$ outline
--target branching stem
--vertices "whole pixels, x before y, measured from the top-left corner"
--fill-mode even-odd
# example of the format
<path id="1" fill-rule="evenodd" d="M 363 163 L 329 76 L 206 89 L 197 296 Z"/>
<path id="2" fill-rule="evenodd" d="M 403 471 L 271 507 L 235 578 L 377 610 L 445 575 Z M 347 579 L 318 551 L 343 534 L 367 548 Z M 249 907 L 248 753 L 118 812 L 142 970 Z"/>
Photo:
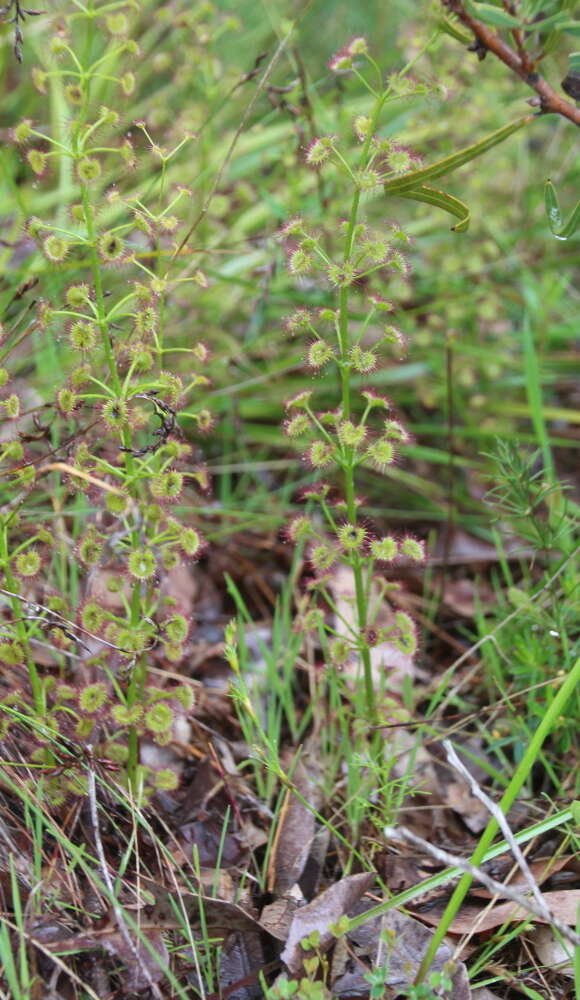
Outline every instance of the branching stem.
<path id="1" fill-rule="evenodd" d="M 444 6 L 452 13 L 473 33 L 481 52 L 490 51 L 539 95 L 541 113 L 557 113 L 580 127 L 580 109 L 557 93 L 535 68 L 535 64 L 527 59 L 523 53 L 519 53 L 504 41 L 500 34 L 468 13 L 462 0 L 443 0 Z"/>

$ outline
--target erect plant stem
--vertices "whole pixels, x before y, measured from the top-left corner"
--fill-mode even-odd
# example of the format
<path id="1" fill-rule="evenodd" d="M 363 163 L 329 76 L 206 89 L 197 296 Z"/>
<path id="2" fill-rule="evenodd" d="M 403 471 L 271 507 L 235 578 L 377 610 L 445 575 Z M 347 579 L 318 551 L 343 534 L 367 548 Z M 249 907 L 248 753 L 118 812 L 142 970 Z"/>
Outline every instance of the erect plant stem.
<path id="1" fill-rule="evenodd" d="M 369 724 L 376 722 L 376 709 L 370 651 L 364 639 L 364 634 L 367 624 L 367 599 L 362 568 L 359 563 L 355 562 L 353 569 L 358 630 L 364 679 L 365 697 Z M 349 286 L 344 284 L 339 293 L 338 339 L 339 339 L 342 405 L 342 415 L 344 420 L 350 419 L 351 406 L 350 391 L 350 368 L 348 364 L 348 354 L 350 346 L 349 325 Z M 350 262 L 359 210 L 361 194 L 360 188 L 356 187 L 353 194 L 345 242 L 343 259 L 345 266 Z M 344 486 L 348 520 L 354 526 L 357 522 L 357 513 L 354 484 L 354 465 L 350 463 L 344 467 Z M 360 163 L 363 170 L 367 163 L 371 144 L 381 111 L 387 95 L 385 93 L 377 97 L 370 120 L 368 131 L 361 150 Z"/>
<path id="2" fill-rule="evenodd" d="M 82 196 L 83 212 L 88 238 L 90 263 L 95 293 L 97 312 L 97 321 L 101 334 L 101 340 L 112 385 L 117 395 L 121 393 L 121 385 L 113 352 L 106 316 L 106 311 L 101 272 L 97 250 L 97 239 L 93 208 L 91 203 L 87 184 L 82 184 Z"/>

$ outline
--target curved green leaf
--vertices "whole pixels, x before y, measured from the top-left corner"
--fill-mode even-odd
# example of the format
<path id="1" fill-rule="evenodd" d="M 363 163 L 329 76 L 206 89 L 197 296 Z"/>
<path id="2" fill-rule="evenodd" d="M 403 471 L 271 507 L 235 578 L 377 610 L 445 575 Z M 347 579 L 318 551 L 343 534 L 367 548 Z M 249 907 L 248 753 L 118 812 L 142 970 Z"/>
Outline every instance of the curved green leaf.
<path id="1" fill-rule="evenodd" d="M 561 11 L 549 16 L 545 17 L 541 20 L 533 23 L 533 19 L 528 17 L 528 27 L 540 33 L 545 33 L 548 29 L 561 30 L 561 26 L 570 20 L 568 15 L 565 11 Z"/>
<path id="2" fill-rule="evenodd" d="M 447 175 L 471 160 L 478 157 L 494 146 L 500 143 L 533 119 L 534 115 L 525 115 L 475 143 L 429 166 L 412 171 L 400 177 L 395 177 L 384 182 L 384 189 L 386 194 L 401 194 L 406 191 L 419 187 L 426 181 Z"/>
<path id="3" fill-rule="evenodd" d="M 466 204 L 457 198 L 439 190 L 425 186 L 421 186 L 410 191 L 402 193 L 401 196 L 408 199 L 426 203 L 442 209 L 460 220 L 460 221 L 450 228 L 453 231 L 459 233 L 467 231 L 470 219 L 470 211 Z"/>
<path id="4" fill-rule="evenodd" d="M 559 26 L 559 30 L 576 36 L 580 35 L 580 21 L 572 19 L 570 19 L 564 24 Z"/>
<path id="5" fill-rule="evenodd" d="M 490 24 L 494 26 L 507 28 L 509 29 L 518 28 L 522 25 L 518 19 L 504 10 L 488 3 L 473 2 L 473 0 L 468 0 L 466 5 L 470 13 L 484 23 Z"/>
<path id="6" fill-rule="evenodd" d="M 546 212 L 551 230 L 554 233 L 562 227 L 562 220 L 557 193 L 551 181 L 547 180 L 545 184 L 545 204 Z"/>
<path id="7" fill-rule="evenodd" d="M 458 23 L 447 16 L 442 15 L 437 18 L 437 26 L 440 30 L 461 43 L 467 45 L 473 40 L 473 35 L 462 29 Z"/>
<path id="8" fill-rule="evenodd" d="M 574 234 L 580 223 L 580 199 L 577 203 L 566 223 L 563 222 L 559 204 L 559 200 L 554 186 L 549 178 L 545 184 L 545 202 L 546 212 L 551 232 L 556 238 L 565 240 Z"/>

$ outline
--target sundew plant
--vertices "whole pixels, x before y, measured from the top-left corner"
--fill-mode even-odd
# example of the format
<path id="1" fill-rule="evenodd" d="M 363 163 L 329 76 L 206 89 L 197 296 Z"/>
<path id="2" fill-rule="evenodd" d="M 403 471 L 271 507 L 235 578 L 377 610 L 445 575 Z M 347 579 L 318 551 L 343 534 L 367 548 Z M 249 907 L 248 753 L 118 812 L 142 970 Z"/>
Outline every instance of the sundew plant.
<path id="1" fill-rule="evenodd" d="M 69 206 L 58 205 L 52 218 L 26 218 L 25 233 L 38 249 L 42 287 L 33 318 L 20 314 L 3 331 L 2 357 L 3 411 L 16 430 L 5 437 L 1 452 L 5 496 L 0 526 L 3 587 L 15 620 L 2 631 L 1 660 L 19 676 L 6 704 L 35 714 L 39 758 L 57 735 L 81 741 L 95 740 L 103 752 L 125 762 L 130 785 L 142 783 L 137 745 L 143 733 L 164 744 L 170 740 L 175 712 L 191 709 L 190 689 L 181 685 L 158 687 L 148 678 L 147 663 L 154 646 L 167 664 L 178 665 L 191 626 L 177 597 L 162 596 L 162 582 L 175 566 L 200 557 L 206 543 L 194 520 L 184 523 L 173 513 L 176 502 L 186 500 L 191 511 L 194 493 L 207 494 L 210 482 L 198 448 L 183 438 L 176 413 L 185 401 L 194 402 L 192 417 L 203 432 L 211 426 L 210 412 L 199 403 L 208 380 L 204 370 L 210 351 L 202 341 L 189 343 L 186 381 L 168 366 L 163 317 L 166 297 L 174 286 L 168 268 L 186 188 L 167 186 L 166 169 L 175 151 L 158 151 L 160 167 L 144 189 L 126 195 L 116 181 L 134 168 L 136 153 L 113 106 L 126 105 L 134 91 L 139 47 L 129 36 L 131 5 L 91 5 L 76 12 L 51 36 L 44 67 L 33 69 L 33 82 L 42 95 L 57 93 L 64 104 L 56 129 L 44 128 L 26 118 L 13 127 L 12 136 L 26 167 L 46 189 L 72 184 L 76 198 Z M 11 353 L 38 342 L 48 344 L 63 379 L 42 408 L 42 420 L 33 409 L 38 436 L 17 433 L 30 405 L 10 380 Z M 34 645 L 40 636 L 71 665 L 81 653 L 89 683 L 74 682 L 71 675 L 42 677 L 35 663 Z M 28 505 L 46 501 L 46 478 L 59 495 L 73 497 L 73 529 L 61 517 L 53 527 L 27 515 Z M 28 599 L 52 562 L 63 591 L 47 585 L 41 599 Z M 58 799 L 66 793 L 66 782 L 59 780 L 49 793 Z M 81 604 L 75 606 L 81 574 L 86 578 Z M 177 280 L 204 284 L 200 273 Z M 155 780 L 173 782 L 174 775 L 163 772 Z M 51 448 L 37 445 L 47 437 Z"/>
<path id="2" fill-rule="evenodd" d="M 422 157 L 402 140 L 382 134 L 382 116 L 390 104 L 428 93 L 429 86 L 410 75 L 414 65 L 437 38 L 436 32 L 405 68 L 385 81 L 364 37 L 355 38 L 332 58 L 328 66 L 335 75 L 354 77 L 369 95 L 370 111 L 355 116 L 350 123 L 350 135 L 325 135 L 314 138 L 305 151 L 305 162 L 313 171 L 338 172 L 352 193 L 349 213 L 324 233 L 301 218 L 290 219 L 280 231 L 290 274 L 298 279 L 322 275 L 334 302 L 330 307 L 297 310 L 287 319 L 286 329 L 307 339 L 306 367 L 317 374 L 334 365 L 338 383 L 337 406 L 330 410 L 316 410 L 316 390 L 304 389 L 287 401 L 285 431 L 290 438 L 305 440 L 304 461 L 321 479 L 301 491 L 301 499 L 317 504 L 323 516 L 298 515 L 287 528 L 287 537 L 304 545 L 314 575 L 309 587 L 313 598 L 303 606 L 300 626 L 324 634 L 329 665 L 340 670 L 349 662 L 359 663 L 365 705 L 357 704 L 355 715 L 377 722 L 377 678 L 373 676 L 371 649 L 385 642 L 411 657 L 418 649 L 414 620 L 403 610 L 394 610 L 388 625 L 375 621 L 381 601 L 370 597 L 374 587 L 384 596 L 396 589 L 396 562 L 421 563 L 425 560 L 425 543 L 413 535 L 380 534 L 361 512 L 365 500 L 357 493 L 356 472 L 362 466 L 384 473 L 397 459 L 397 448 L 411 439 L 409 433 L 393 411 L 393 403 L 371 387 L 354 387 L 391 358 L 403 359 L 409 346 L 396 323 L 397 303 L 388 294 L 393 278 L 407 280 L 409 273 L 408 248 L 412 240 L 390 215 L 398 196 L 434 205 L 458 219 L 452 228 L 460 235 L 469 225 L 468 207 L 458 199 L 428 185 L 429 181 L 447 174 L 480 155 L 526 125 L 532 116 L 523 116 L 480 141 L 432 165 L 423 165 Z M 328 580 L 337 564 L 350 566 L 354 582 L 354 616 L 338 633 L 329 624 L 322 607 L 336 609 Z M 385 663 L 378 689 L 388 684 L 388 668 Z M 365 221 L 365 208 L 371 205 L 372 222 Z M 385 208 L 382 219 L 377 208 Z"/>
<path id="3" fill-rule="evenodd" d="M 305 362 L 311 370 L 320 371 L 334 364 L 340 393 L 336 409 L 317 412 L 314 391 L 307 389 L 287 401 L 286 434 L 291 438 L 306 438 L 305 459 L 318 476 L 333 468 L 339 471 L 338 484 L 323 480 L 303 490 L 302 499 L 315 501 L 322 509 L 324 530 L 311 515 L 298 516 L 288 527 L 288 538 L 306 543 L 308 559 L 316 575 L 309 587 L 333 605 L 324 577 L 339 562 L 351 567 L 355 584 L 356 626 L 347 638 L 330 637 L 329 660 L 339 668 L 352 656 L 362 662 L 367 719 L 376 718 L 375 689 L 370 656 L 371 646 L 388 640 L 412 655 L 417 649 L 413 621 L 402 611 L 395 612 L 392 625 L 377 627 L 369 613 L 369 597 L 376 566 L 390 566 L 401 555 L 418 562 L 424 559 L 423 543 L 410 536 L 377 535 L 359 513 L 363 502 L 356 492 L 356 468 L 364 463 L 384 472 L 395 460 L 397 444 L 408 439 L 407 430 L 392 416 L 390 402 L 370 388 L 358 392 L 363 404 L 353 412 L 353 375 L 369 375 L 384 359 L 386 352 L 393 349 L 402 356 L 406 341 L 391 317 L 397 306 L 384 295 L 391 273 L 406 275 L 409 267 L 404 251 L 410 239 L 396 223 L 369 226 L 361 220 L 361 198 L 381 192 L 385 182 L 418 166 L 418 155 L 395 141 L 380 138 L 381 113 L 390 100 L 399 100 L 402 93 L 412 94 L 417 87 L 402 74 L 392 78 L 384 90 L 381 71 L 370 54 L 366 40 L 358 36 L 334 57 L 329 66 L 334 73 L 355 75 L 374 100 L 368 115 L 358 115 L 351 124 L 355 146 L 347 149 L 335 135 L 316 137 L 306 150 L 305 160 L 313 169 L 342 171 L 353 191 L 349 214 L 326 239 L 301 218 L 291 219 L 280 232 L 286 247 L 290 274 L 297 277 L 321 273 L 335 294 L 335 307 L 316 310 L 300 309 L 289 317 L 286 328 L 309 338 Z M 318 630 L 322 622 L 322 610 L 312 607 L 304 610 L 303 627 Z M 354 322 L 353 309 L 364 314 L 363 322 Z"/>

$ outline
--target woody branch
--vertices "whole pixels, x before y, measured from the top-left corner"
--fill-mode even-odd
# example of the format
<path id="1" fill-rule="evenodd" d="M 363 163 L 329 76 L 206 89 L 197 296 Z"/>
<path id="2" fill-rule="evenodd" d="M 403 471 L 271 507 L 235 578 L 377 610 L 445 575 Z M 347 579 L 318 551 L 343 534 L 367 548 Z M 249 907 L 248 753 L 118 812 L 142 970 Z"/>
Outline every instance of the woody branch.
<path id="1" fill-rule="evenodd" d="M 474 34 L 480 52 L 490 51 L 506 65 L 521 79 L 538 94 L 541 113 L 558 113 L 580 127 L 580 109 L 557 93 L 540 73 L 535 70 L 533 61 L 529 60 L 524 53 L 520 54 L 509 46 L 498 33 L 469 14 L 460 0 L 443 0 L 444 6 L 452 13 Z"/>

